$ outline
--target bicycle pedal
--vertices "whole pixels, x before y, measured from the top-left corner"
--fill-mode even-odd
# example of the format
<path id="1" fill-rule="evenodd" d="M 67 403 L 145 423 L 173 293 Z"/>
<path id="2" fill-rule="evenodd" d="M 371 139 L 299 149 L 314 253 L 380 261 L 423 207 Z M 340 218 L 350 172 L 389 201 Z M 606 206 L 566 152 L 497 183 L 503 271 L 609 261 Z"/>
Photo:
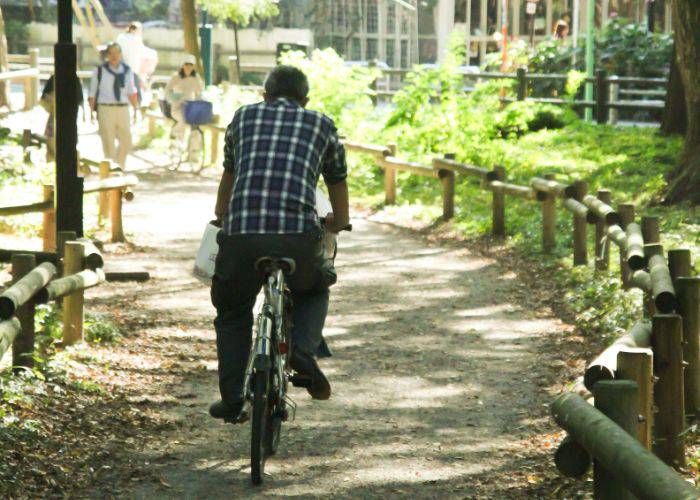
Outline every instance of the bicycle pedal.
<path id="1" fill-rule="evenodd" d="M 294 387 L 309 388 L 312 386 L 312 382 L 311 378 L 297 375 L 293 375 L 290 379 L 290 381 Z"/>
<path id="2" fill-rule="evenodd" d="M 248 411 L 244 410 L 236 417 L 234 418 L 225 418 L 223 419 L 225 423 L 238 424 L 244 423 L 248 421 L 250 417 Z"/>

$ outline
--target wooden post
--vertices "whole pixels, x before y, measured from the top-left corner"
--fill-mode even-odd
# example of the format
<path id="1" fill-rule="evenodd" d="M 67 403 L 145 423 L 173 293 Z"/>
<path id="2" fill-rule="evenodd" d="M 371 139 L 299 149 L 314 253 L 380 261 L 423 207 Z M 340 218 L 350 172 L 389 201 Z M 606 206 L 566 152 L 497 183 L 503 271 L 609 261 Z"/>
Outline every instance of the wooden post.
<path id="1" fill-rule="evenodd" d="M 32 100 L 31 96 L 32 88 L 33 77 L 26 77 L 21 81 L 23 82 L 24 104 L 23 111 L 27 111 L 32 109 Z"/>
<path id="2" fill-rule="evenodd" d="M 654 398 L 655 404 L 658 409 L 653 427 L 654 433 L 654 453 L 667 464 L 677 469 L 685 464 L 684 449 L 685 412 L 684 407 L 682 343 L 682 320 L 679 315 L 671 314 L 656 314 L 652 320 L 652 342 L 654 370 L 658 380 L 654 389 Z"/>
<path id="3" fill-rule="evenodd" d="M 627 225 L 634 223 L 634 205 L 631 203 L 621 203 L 617 205 L 617 213 L 620 214 L 620 221 L 623 229 L 627 230 Z M 625 254 L 625 250 L 620 249 L 620 279 L 622 282 L 622 287 L 627 291 L 630 287 L 630 279 L 632 276 L 632 271 L 627 264 L 627 257 Z"/>
<path id="4" fill-rule="evenodd" d="M 609 103 L 617 103 L 619 100 L 620 85 L 617 80 L 619 78 L 614 75 L 609 78 L 610 85 L 609 94 Z M 614 125 L 617 123 L 619 114 L 617 109 L 613 108 L 610 108 L 608 114 L 609 124 Z"/>
<path id="5" fill-rule="evenodd" d="M 629 434 L 636 437 L 637 433 L 639 400 L 637 383 L 629 380 L 608 380 L 597 382 L 594 388 L 595 407 Z M 624 485 L 620 479 L 610 471 L 604 469 L 598 460 L 594 459 L 594 498 L 604 500 L 632 500 L 636 498 Z"/>
<path id="6" fill-rule="evenodd" d="M 501 190 L 494 189 L 492 192 L 492 233 L 494 237 L 505 237 L 505 193 Z M 504 166 L 496 165 L 493 170 L 498 181 L 505 182 L 506 176 L 506 171 Z"/>
<path id="7" fill-rule="evenodd" d="M 40 76 L 39 75 L 31 78 L 30 87 L 30 109 L 36 106 L 38 101 L 39 89 L 39 80 Z M 29 66 L 34 69 L 39 70 L 39 48 L 32 48 L 28 50 L 29 56 Z"/>
<path id="8" fill-rule="evenodd" d="M 54 189 L 53 185 L 44 185 L 43 188 L 44 201 L 51 201 L 53 206 L 49 209 L 43 212 L 42 236 L 43 242 L 43 250 L 46 252 L 56 252 L 56 232 L 55 209 L 53 205 L 54 197 Z"/>
<path id="9" fill-rule="evenodd" d="M 65 248 L 65 244 L 69 241 L 73 241 L 77 239 L 77 234 L 73 231 L 58 231 L 56 237 L 56 248 L 58 260 L 58 270 L 60 276 L 65 276 L 65 273 L 63 271 L 63 262 Z"/>
<path id="10" fill-rule="evenodd" d="M 654 243 L 660 243 L 660 237 L 659 216 L 643 216 L 641 222 L 642 232 L 645 244 Z"/>
<path id="11" fill-rule="evenodd" d="M 385 205 L 392 205 L 396 203 L 396 179 L 397 173 L 395 168 L 386 166 L 384 169 L 385 193 Z M 390 150 L 390 156 L 396 157 L 397 153 L 397 144 L 390 144 L 386 147 Z"/>
<path id="12" fill-rule="evenodd" d="M 547 253 L 551 252 L 556 245 L 556 199 L 554 195 L 550 193 L 542 193 L 542 222 L 543 232 L 542 241 L 543 251 Z M 555 179 L 553 174 L 548 174 L 544 178 L 551 180 Z"/>
<path id="13" fill-rule="evenodd" d="M 84 292 L 82 288 L 63 298 L 63 345 L 70 345 L 82 341 L 83 337 L 84 307 Z M 84 270 L 85 244 L 80 242 L 70 241 L 66 243 L 64 253 L 64 275 L 68 276 Z"/>
<path id="14" fill-rule="evenodd" d="M 122 192 L 121 188 L 109 190 L 110 209 L 111 231 L 112 235 L 111 240 L 113 242 L 125 242 L 126 240 L 123 230 L 122 219 Z"/>
<path id="15" fill-rule="evenodd" d="M 596 85 L 596 101 L 595 112 L 596 122 L 599 124 L 605 124 L 607 120 L 607 104 L 609 93 L 607 77 L 607 71 L 603 69 L 599 69 L 595 71 Z"/>
<path id="16" fill-rule="evenodd" d="M 215 165 L 218 159 L 219 149 L 219 135 L 218 126 L 220 122 L 220 116 L 217 114 L 213 116 L 212 126 L 209 130 L 211 131 L 211 136 L 210 165 Z"/>
<path id="17" fill-rule="evenodd" d="M 684 248 L 677 249 L 668 250 L 667 256 L 668 258 L 668 264 L 671 276 L 674 281 L 675 282 L 678 277 L 692 276 L 691 253 L 690 249 Z"/>
<path id="18" fill-rule="evenodd" d="M 607 239 L 607 225 L 604 218 L 600 217 L 596 223 L 595 238 L 595 254 L 596 252 L 595 261 L 596 269 L 601 270 L 607 270 L 609 267 L 609 252 L 610 245 Z M 608 205 L 611 205 L 612 199 L 612 194 L 610 190 L 604 189 L 599 189 L 597 192 L 597 198 Z"/>
<path id="19" fill-rule="evenodd" d="M 519 101 L 523 101 L 527 98 L 528 94 L 527 77 L 527 69 L 523 67 L 516 69 L 517 87 L 517 98 Z"/>
<path id="20" fill-rule="evenodd" d="M 638 438 L 641 444 L 650 450 L 652 445 L 653 401 L 653 358 L 652 351 L 647 348 L 627 348 L 618 353 L 615 377 L 621 379 L 634 381 L 639 389 L 639 409 Z"/>
<path id="21" fill-rule="evenodd" d="M 585 217 L 573 215 L 573 247 L 574 255 L 573 260 L 574 266 L 583 265 L 587 265 L 587 222 Z M 588 192 L 588 184 L 584 181 L 576 181 L 574 184 L 575 194 L 574 198 L 581 203 Z"/>
<path id="22" fill-rule="evenodd" d="M 33 297 L 15 311 L 15 317 L 20 320 L 21 330 L 15 339 L 12 345 L 12 360 L 13 366 L 30 368 L 34 366 L 33 354 L 34 350 L 35 326 L 34 322 L 35 308 Z M 36 265 L 36 260 L 34 255 L 28 254 L 14 254 L 12 257 L 12 277 L 13 283 L 17 282 L 28 273 L 33 270 Z"/>
<path id="23" fill-rule="evenodd" d="M 98 192 L 98 204 L 99 208 L 98 215 L 98 222 L 100 226 L 104 225 L 109 217 L 109 194 L 105 191 Z M 102 180 L 110 177 L 111 163 L 108 159 L 100 162 L 99 167 L 99 178 Z"/>
<path id="24" fill-rule="evenodd" d="M 442 186 L 443 210 L 443 220 L 450 220 L 454 215 L 455 178 L 455 172 L 444 169 L 439 171 L 439 175 Z M 446 159 L 454 160 L 456 156 L 454 153 L 448 153 L 443 156 Z"/>
<path id="25" fill-rule="evenodd" d="M 700 416 L 700 277 L 691 277 L 683 276 L 676 279 L 675 285 L 679 306 L 679 311 L 682 316 L 683 327 L 683 358 L 686 365 L 684 372 L 684 395 L 686 415 L 696 419 Z"/>

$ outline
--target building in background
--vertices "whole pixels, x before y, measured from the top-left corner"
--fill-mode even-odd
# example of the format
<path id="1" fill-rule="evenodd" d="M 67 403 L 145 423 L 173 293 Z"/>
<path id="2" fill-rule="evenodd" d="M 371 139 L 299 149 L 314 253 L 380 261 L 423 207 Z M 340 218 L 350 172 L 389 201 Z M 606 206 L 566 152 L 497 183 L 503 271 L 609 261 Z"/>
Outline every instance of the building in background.
<path id="1" fill-rule="evenodd" d="M 535 12 L 531 20 L 524 0 L 279 0 L 280 15 L 275 24 L 287 27 L 305 27 L 312 30 L 316 48 L 332 47 L 348 60 L 379 60 L 391 67 L 407 68 L 417 63 L 436 63 L 444 56 L 450 33 L 455 29 L 464 36 L 465 44 L 469 47 L 470 63 L 477 64 L 482 61 L 486 53 L 499 50 L 498 36 L 503 20 L 503 6 L 506 5 L 509 39 L 529 39 L 532 29 L 535 42 L 551 36 L 556 22 L 564 18 L 571 26 L 570 37 L 576 32 L 585 33 L 587 4 L 585 0 L 534 0 Z M 648 4 L 653 12 L 655 31 L 671 32 L 671 0 L 596 0 L 596 26 L 601 26 L 614 16 L 637 22 L 646 22 Z"/>

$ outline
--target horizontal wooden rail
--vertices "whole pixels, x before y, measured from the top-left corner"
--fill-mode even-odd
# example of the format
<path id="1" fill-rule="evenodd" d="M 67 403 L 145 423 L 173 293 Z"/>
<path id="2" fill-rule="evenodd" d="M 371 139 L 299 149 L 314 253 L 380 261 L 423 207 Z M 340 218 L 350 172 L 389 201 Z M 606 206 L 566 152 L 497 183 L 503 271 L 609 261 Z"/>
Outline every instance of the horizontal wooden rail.
<path id="1" fill-rule="evenodd" d="M 537 192 L 530 187 L 517 185 L 499 181 L 492 181 L 485 184 L 486 189 L 501 192 L 510 196 L 531 200 L 537 200 Z"/>
<path id="2" fill-rule="evenodd" d="M 94 287 L 106 281 L 104 270 L 98 268 L 94 270 L 87 269 L 72 275 L 57 279 L 49 283 L 36 294 L 36 302 L 40 304 L 44 304 L 50 301 L 65 297 L 79 290 L 83 290 Z"/>
<path id="3" fill-rule="evenodd" d="M 388 147 L 369 144 L 365 144 L 347 141 L 343 139 L 343 145 L 347 150 L 362 153 L 369 154 L 382 157 L 384 156 L 388 156 L 392 153 Z"/>
<path id="4" fill-rule="evenodd" d="M 57 265 L 58 259 L 56 252 L 38 251 L 31 251 L 14 249 L 0 249 L 0 263 L 10 263 L 14 254 L 30 254 L 35 256 L 37 263 L 49 262 Z"/>
<path id="5" fill-rule="evenodd" d="M 435 178 L 439 178 L 439 172 L 431 167 L 415 162 L 410 162 L 398 159 L 398 158 L 387 156 L 378 159 L 378 164 L 384 168 L 393 168 L 400 171 L 403 171 L 422 176 Z"/>
<path id="6" fill-rule="evenodd" d="M 597 382 L 601 380 L 611 380 L 615 378 L 615 374 L 617 367 L 617 357 L 619 352 L 627 348 L 648 348 L 651 344 L 651 324 L 648 322 L 639 321 L 630 330 L 616 340 L 597 357 L 590 363 L 585 372 L 583 381 L 587 389 L 591 392 Z"/>
<path id="7" fill-rule="evenodd" d="M 459 162 L 450 159 L 440 158 L 433 158 L 433 168 L 438 169 L 449 170 L 464 175 L 476 176 L 489 181 L 497 179 L 497 175 L 494 171 L 479 167 Z"/>
<path id="8" fill-rule="evenodd" d="M 12 317 L 16 310 L 30 299 L 40 290 L 47 285 L 56 273 L 56 266 L 50 263 L 42 263 L 36 267 L 26 275 L 3 292 L 0 296 L 0 320 L 6 320 Z"/>
<path id="9" fill-rule="evenodd" d="M 578 217 L 585 218 L 589 223 L 594 221 L 591 221 L 591 215 L 596 216 L 589 211 L 588 207 L 582 203 L 572 198 L 567 198 L 569 199 L 564 200 L 563 205 L 565 208 Z"/>
<path id="10" fill-rule="evenodd" d="M 620 223 L 620 217 L 614 209 L 593 195 L 587 195 L 583 198 L 583 202 L 595 216 L 597 220 L 602 220 L 609 225 L 615 225 Z"/>
<path id="11" fill-rule="evenodd" d="M 538 191 L 541 192 L 553 195 L 560 198 L 573 198 L 575 195 L 575 187 L 572 185 L 566 185 L 553 180 L 535 177 L 530 180 L 530 185 Z"/>
<path id="12" fill-rule="evenodd" d="M 21 330 L 21 326 L 20 321 L 16 318 L 12 318 L 4 321 L 0 321 L 0 360 L 11 346 L 16 337 L 18 336 Z"/>
<path id="13" fill-rule="evenodd" d="M 137 177 L 133 175 L 126 175 L 124 176 L 118 176 L 110 177 L 97 181 L 92 181 L 84 183 L 84 193 L 86 194 L 112 190 L 135 186 L 139 182 Z"/>
<path id="14" fill-rule="evenodd" d="M 30 213 L 44 212 L 53 208 L 53 201 L 44 201 L 25 205 L 7 206 L 0 207 L 0 216 L 9 216 L 20 215 Z"/>

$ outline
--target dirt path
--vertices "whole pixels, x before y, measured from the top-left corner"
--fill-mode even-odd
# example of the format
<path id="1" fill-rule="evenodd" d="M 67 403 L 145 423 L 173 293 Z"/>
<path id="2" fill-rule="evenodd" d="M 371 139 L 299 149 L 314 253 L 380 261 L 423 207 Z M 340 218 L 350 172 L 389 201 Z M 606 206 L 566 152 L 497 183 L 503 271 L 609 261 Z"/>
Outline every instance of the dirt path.
<path id="1" fill-rule="evenodd" d="M 110 284 L 91 293 L 90 308 L 112 312 L 128 336 L 117 350 L 129 352 L 126 358 L 103 348 L 99 359 L 109 366 L 109 382 L 126 390 L 134 407 L 166 421 L 163 432 L 137 443 L 128 439 L 134 471 L 93 485 L 85 495 L 110 494 L 139 498 L 230 498 L 279 496 L 367 498 L 385 496 L 415 496 L 420 498 L 532 496 L 540 480 L 532 478 L 532 442 L 551 430 L 544 403 L 548 400 L 537 379 L 543 370 L 537 352 L 545 334 L 562 328 L 556 318 L 531 313 L 523 304 L 523 285 L 496 263 L 456 247 L 435 246 L 399 230 L 362 220 L 354 220 L 355 232 L 341 237 L 338 261 L 339 283 L 334 287 L 326 332 L 334 357 L 321 363 L 333 384 L 333 397 L 327 402 L 314 402 L 299 388 L 291 394 L 298 403 L 297 420 L 285 426 L 279 454 L 268 462 L 266 483 L 254 489 L 249 480 L 249 426 L 229 426 L 208 418 L 207 405 L 217 398 L 215 345 L 208 291 L 188 274 L 204 223 L 211 215 L 216 182 L 185 174 L 142 174 L 136 200 L 125 206 L 125 227 L 137 251 L 108 257 L 110 267 L 148 269 L 154 278 L 145 285 Z"/>

